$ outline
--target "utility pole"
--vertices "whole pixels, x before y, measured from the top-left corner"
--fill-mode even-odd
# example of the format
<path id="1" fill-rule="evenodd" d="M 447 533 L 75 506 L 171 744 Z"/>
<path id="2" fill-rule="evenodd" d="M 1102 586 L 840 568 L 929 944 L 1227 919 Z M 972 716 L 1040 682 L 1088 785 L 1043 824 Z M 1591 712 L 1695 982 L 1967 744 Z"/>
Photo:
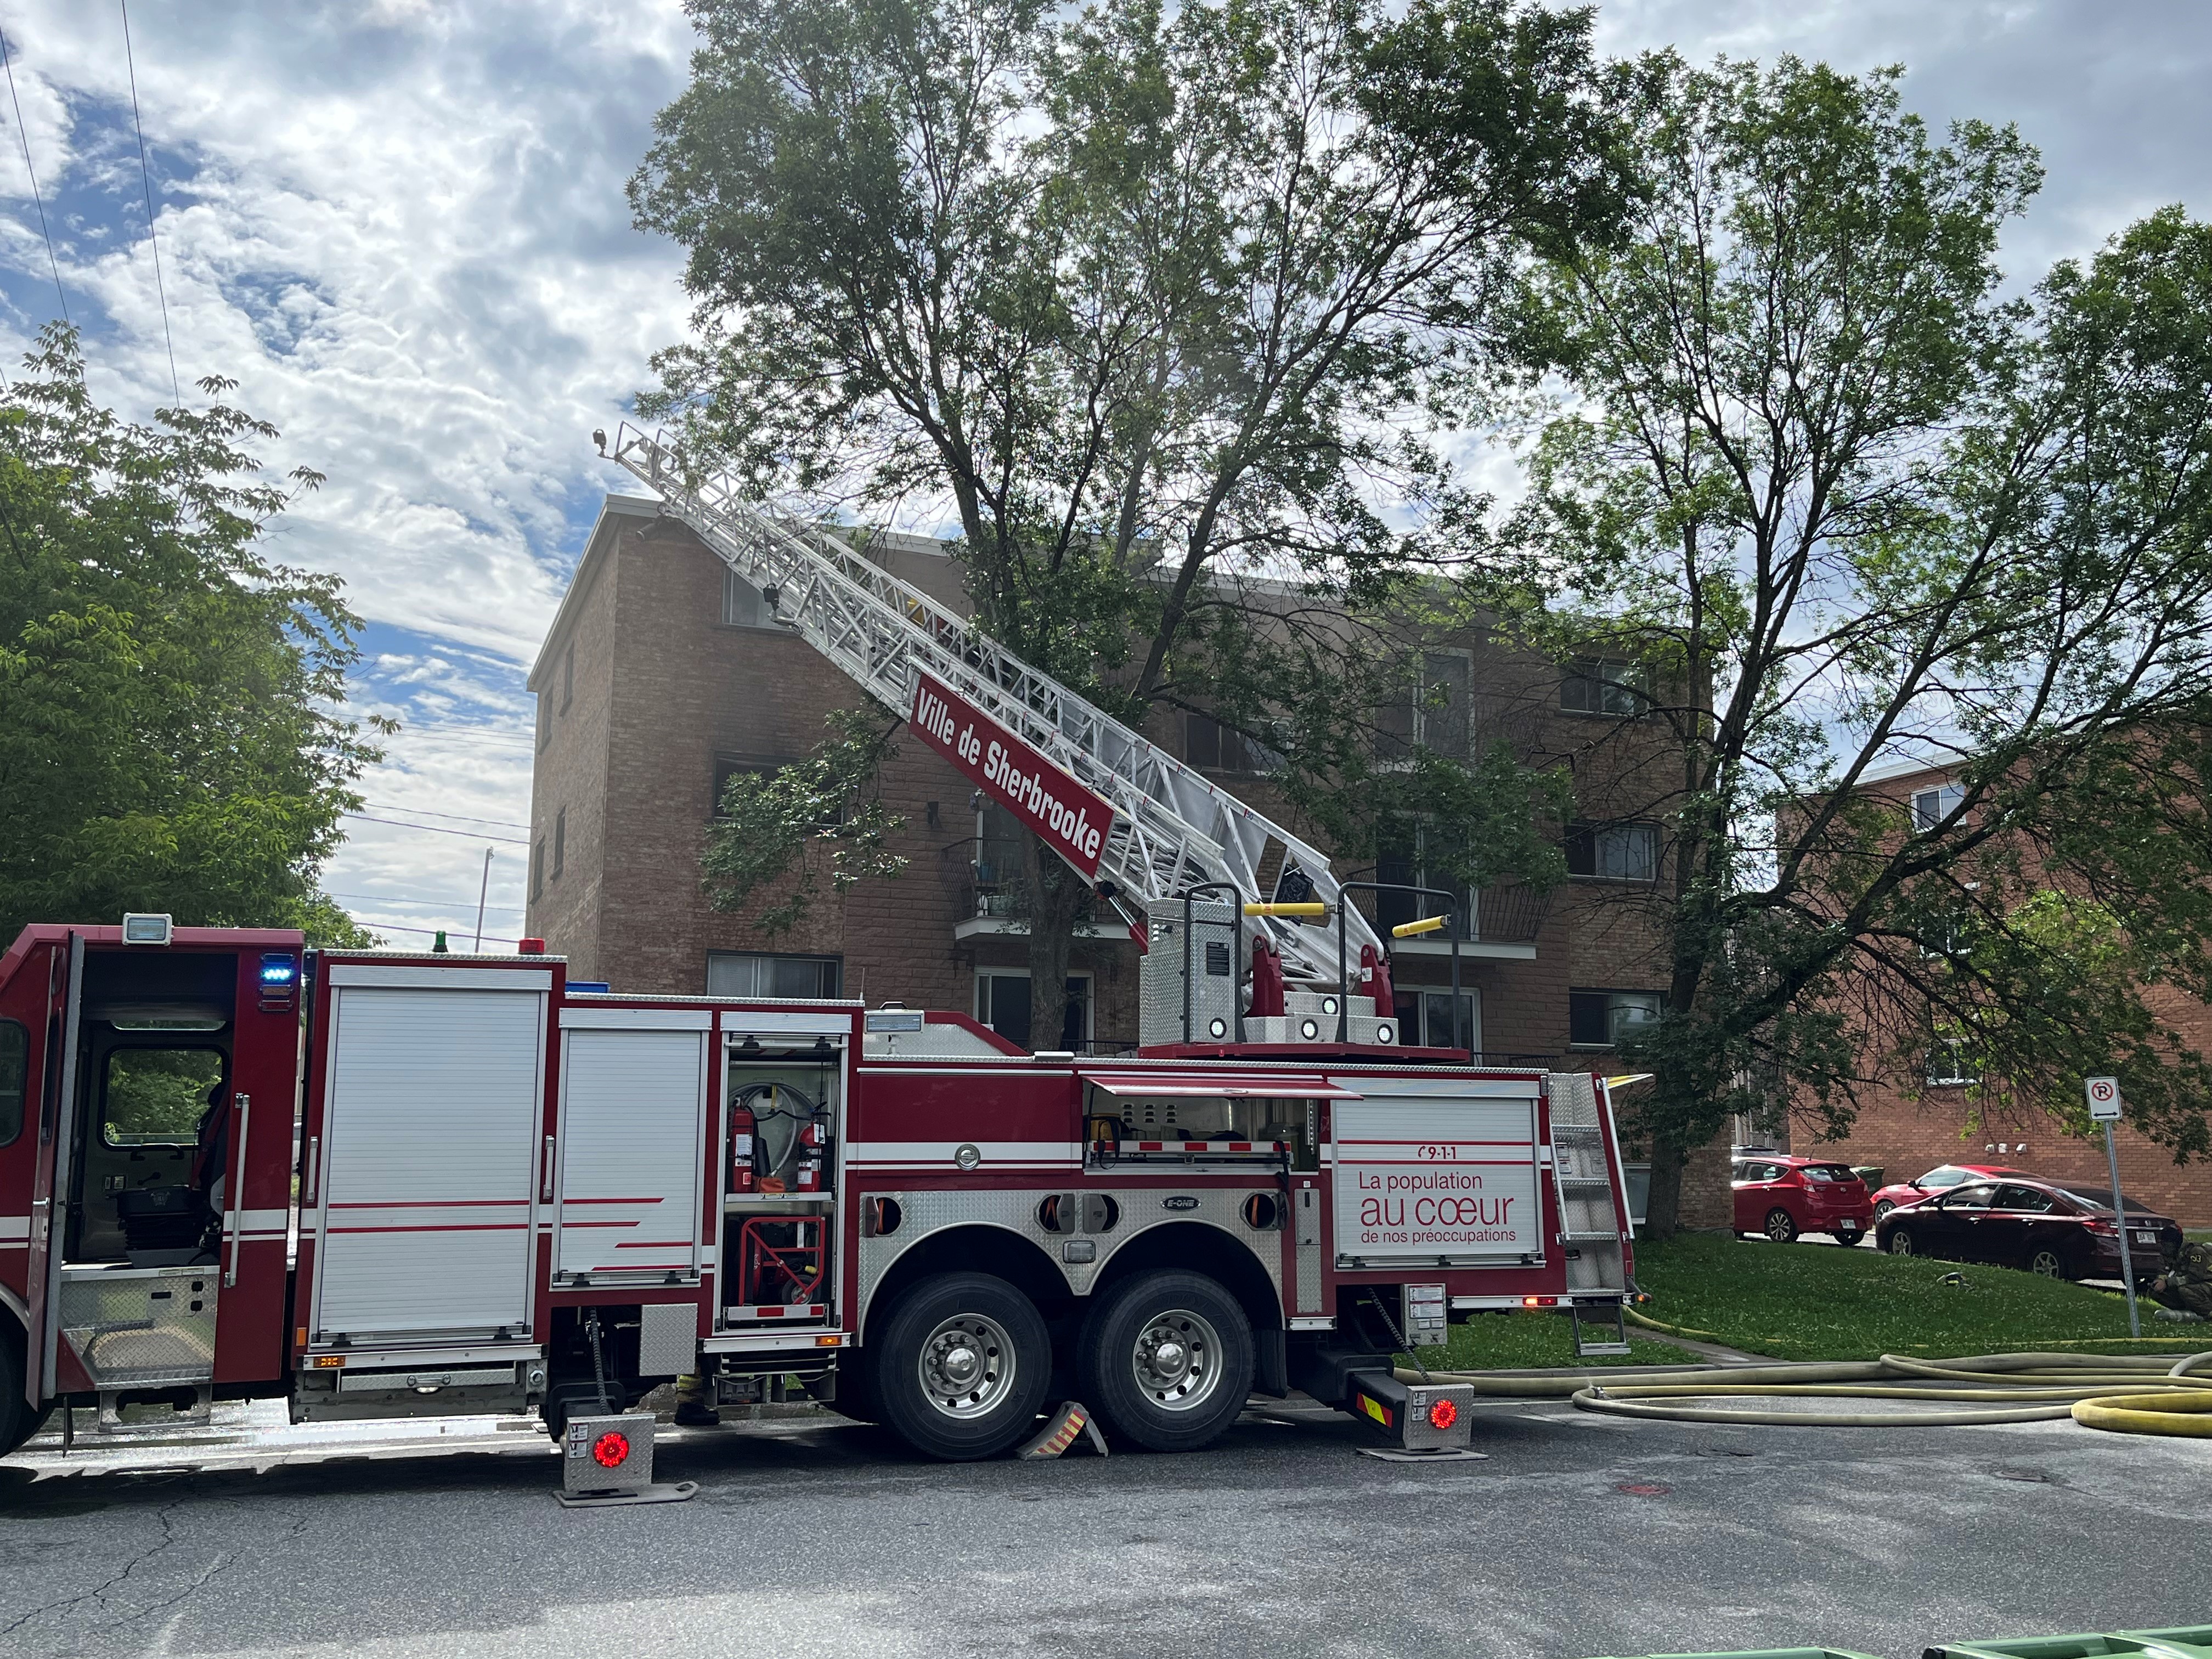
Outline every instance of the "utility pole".
<path id="1" fill-rule="evenodd" d="M 481 954 L 486 897 L 488 894 L 489 872 L 495 849 L 488 846 L 485 849 L 476 928 L 474 952 Z"/>
<path id="2" fill-rule="evenodd" d="M 2118 1079 L 2111 1077 L 2095 1077 L 2086 1079 L 2086 1093 L 2092 1119 L 2101 1123 L 2107 1153 L 2113 1212 L 2118 1232 L 2131 1337 L 2138 1338 L 2142 1335 L 2133 1272 L 2128 1224 L 2121 1188 L 2112 1124 L 2121 1115 L 2121 1101 Z"/>

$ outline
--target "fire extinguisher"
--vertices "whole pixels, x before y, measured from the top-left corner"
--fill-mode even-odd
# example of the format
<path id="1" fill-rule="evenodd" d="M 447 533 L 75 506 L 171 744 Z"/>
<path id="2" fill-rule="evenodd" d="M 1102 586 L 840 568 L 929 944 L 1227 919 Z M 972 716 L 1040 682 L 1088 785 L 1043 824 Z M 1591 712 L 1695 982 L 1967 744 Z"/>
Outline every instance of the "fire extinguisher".
<path id="1" fill-rule="evenodd" d="M 741 1094 L 732 1104 L 731 1115 L 730 1173 L 729 1190 L 738 1194 L 750 1194 L 755 1190 L 757 1120 L 749 1107 L 746 1095 Z"/>
<path id="2" fill-rule="evenodd" d="M 822 1152 L 824 1138 L 820 1124 L 810 1120 L 801 1127 L 799 1137 L 799 1155 L 795 1170 L 794 1191 L 811 1193 L 819 1190 L 823 1161 Z"/>

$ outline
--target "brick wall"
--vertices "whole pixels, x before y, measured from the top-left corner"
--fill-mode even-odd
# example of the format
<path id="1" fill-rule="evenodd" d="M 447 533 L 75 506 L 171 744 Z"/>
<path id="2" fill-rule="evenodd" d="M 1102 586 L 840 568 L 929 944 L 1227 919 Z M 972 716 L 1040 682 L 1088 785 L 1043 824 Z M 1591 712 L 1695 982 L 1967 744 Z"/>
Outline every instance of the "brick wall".
<path id="1" fill-rule="evenodd" d="M 971 785 L 917 740 L 907 740 L 884 773 L 884 799 L 908 820 L 889 844 L 910 862 L 899 879 L 865 882 L 841 897 L 825 890 L 798 930 L 773 939 L 707 904 L 699 876 L 717 755 L 771 762 L 798 757 L 822 738 L 830 708 L 871 706 L 858 687 L 796 637 L 779 630 L 723 626 L 721 562 L 679 524 L 617 496 L 601 518 L 531 683 L 557 706 L 568 652 L 576 661 L 569 709 L 554 713 L 533 782 L 532 838 L 550 841 L 555 813 L 568 813 L 565 866 L 531 902 L 528 927 L 574 962 L 574 973 L 633 988 L 701 992 L 710 950 L 836 956 L 848 996 L 971 1010 L 978 968 L 1025 968 L 1025 941 L 1006 934 L 956 939 L 972 857 Z M 1480 991 L 1485 1051 L 1543 1064 L 1566 1060 L 1568 987 L 1639 988 L 1650 977 L 1649 922 L 1618 898 L 1572 888 L 1553 894 L 1532 959 L 1467 957 L 1462 982 Z M 1485 736 L 1510 731 L 1545 754 L 1576 750 L 1578 778 L 1603 775 L 1607 726 L 1557 716 L 1557 676 L 1532 660 L 1516 663 L 1477 714 Z M 1071 966 L 1093 974 L 1095 1037 L 1109 1042 L 1135 1039 L 1139 955 L 1124 941 L 1079 941 Z M 939 599 L 960 601 L 959 567 L 916 538 L 885 538 L 870 555 Z M 1407 954 L 1397 964 L 1401 988 L 1444 987 L 1447 959 Z M 1273 813 L 1281 805 L 1258 781 L 1224 775 L 1220 781 Z M 1178 722 L 1163 714 L 1152 735 L 1180 751 Z M 1575 1056 L 1576 1064 L 1606 1065 L 1603 1050 Z"/>

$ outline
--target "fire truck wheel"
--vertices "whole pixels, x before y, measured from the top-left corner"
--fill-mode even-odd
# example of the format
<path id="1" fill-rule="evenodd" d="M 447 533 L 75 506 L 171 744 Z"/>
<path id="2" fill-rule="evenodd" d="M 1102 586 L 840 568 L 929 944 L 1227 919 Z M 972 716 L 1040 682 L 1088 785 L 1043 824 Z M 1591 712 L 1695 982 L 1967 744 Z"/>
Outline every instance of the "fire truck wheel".
<path id="1" fill-rule="evenodd" d="M 1049 1333 L 1027 1297 L 1002 1279 L 978 1273 L 950 1273 L 915 1284 L 892 1313 L 877 1342 L 869 1402 L 880 1422 L 927 1455 L 946 1461 L 973 1461 L 1001 1454 L 1030 1432 L 1049 1386 L 1051 1362 Z"/>
<path id="2" fill-rule="evenodd" d="M 1081 1395 L 1119 1438 L 1155 1451 L 1189 1451 L 1205 1447 L 1232 1424 L 1245 1404 L 1254 1376 L 1255 1346 L 1249 1322 L 1238 1304 L 1216 1280 L 1189 1272 L 1165 1271 L 1145 1274 L 1109 1292 L 1091 1310 L 1078 1342 L 1077 1372 Z"/>

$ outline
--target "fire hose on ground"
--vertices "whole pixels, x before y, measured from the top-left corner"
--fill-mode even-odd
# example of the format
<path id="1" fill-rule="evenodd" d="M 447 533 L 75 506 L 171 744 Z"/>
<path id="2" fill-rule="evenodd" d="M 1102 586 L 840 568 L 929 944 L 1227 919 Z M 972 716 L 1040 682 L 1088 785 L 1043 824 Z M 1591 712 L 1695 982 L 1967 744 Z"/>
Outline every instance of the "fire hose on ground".
<path id="1" fill-rule="evenodd" d="M 1874 1361 L 1508 1372 L 1431 1372 L 1435 1382 L 1468 1384 L 1480 1395 L 1511 1399 L 1565 1398 L 1579 1409 L 1628 1417 L 1715 1424 L 1819 1427 L 1905 1427 L 2014 1424 L 2070 1418 L 2086 1426 L 2122 1432 L 2212 1437 L 2212 1389 L 2191 1385 L 2212 1379 L 2212 1351 L 2172 1362 L 2172 1356 L 2111 1356 L 2026 1352 L 1925 1359 L 1888 1353 Z M 1947 1402 L 1936 1409 L 1847 1411 L 1742 1408 L 1692 1403 L 1707 1400 L 1761 1397 L 1824 1398 Z"/>

